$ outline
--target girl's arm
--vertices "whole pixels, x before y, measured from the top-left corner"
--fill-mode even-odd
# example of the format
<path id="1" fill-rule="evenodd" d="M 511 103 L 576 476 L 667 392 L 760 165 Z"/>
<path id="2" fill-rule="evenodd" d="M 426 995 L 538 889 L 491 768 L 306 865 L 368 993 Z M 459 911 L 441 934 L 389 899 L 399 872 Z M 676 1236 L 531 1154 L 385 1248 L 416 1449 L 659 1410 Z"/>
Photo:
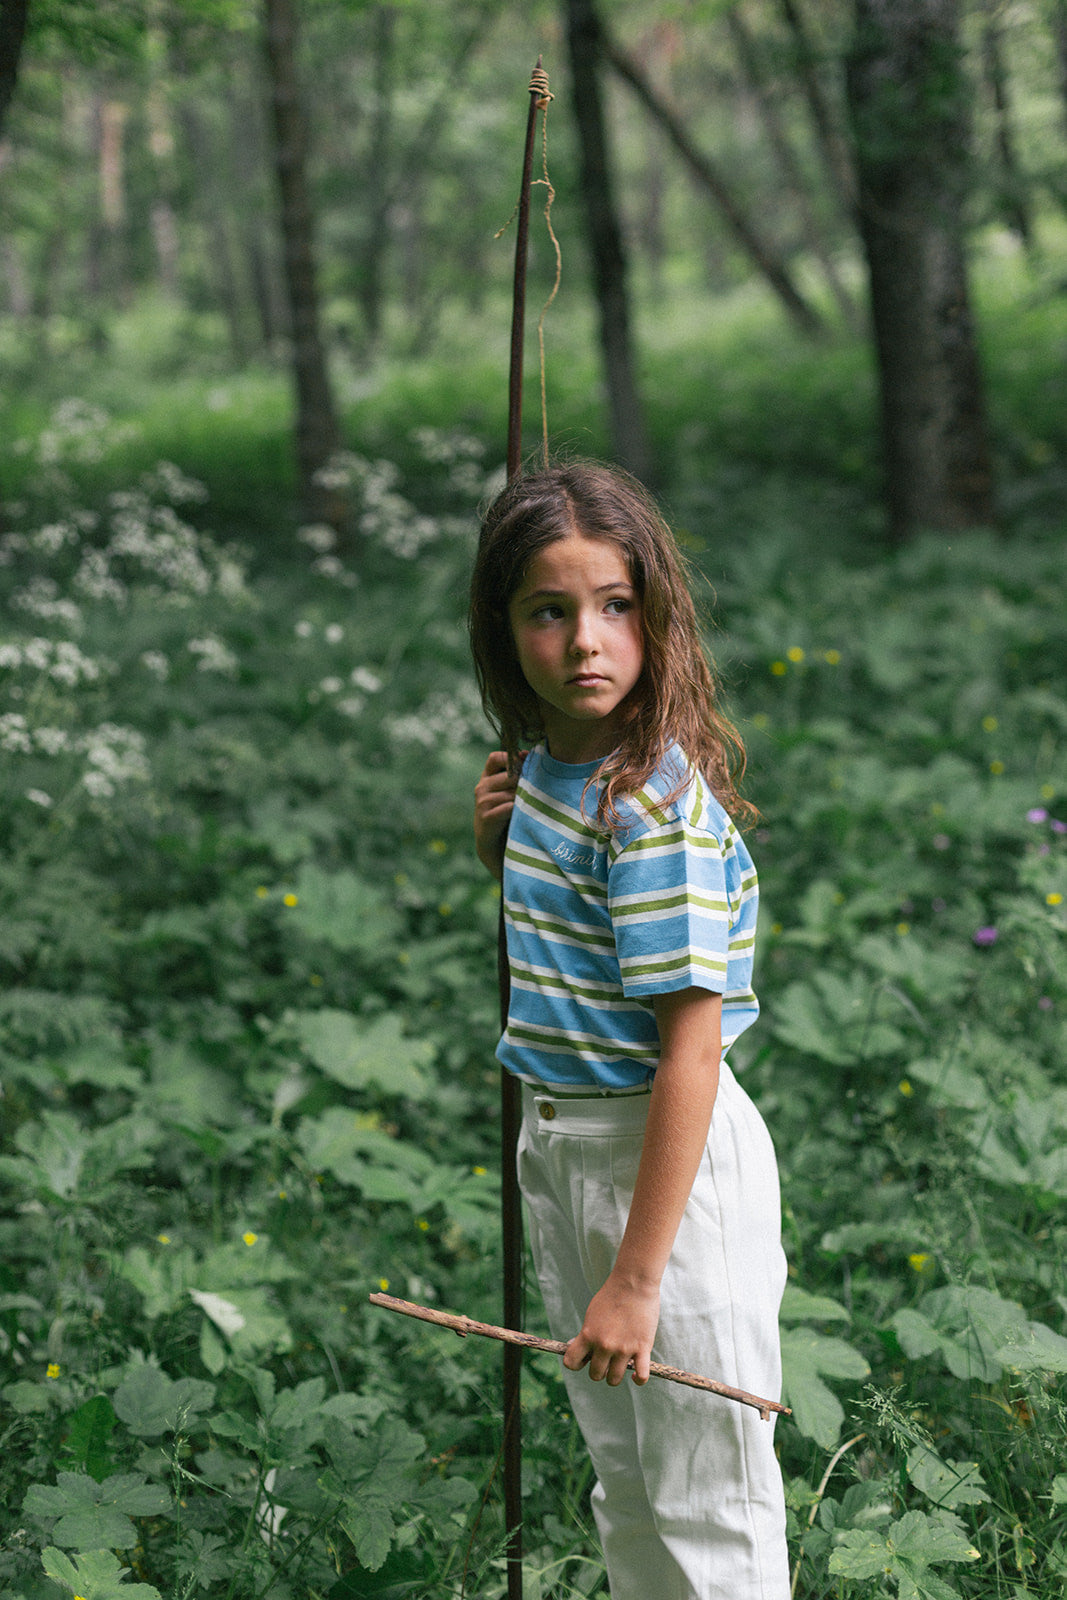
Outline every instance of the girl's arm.
<path id="1" fill-rule="evenodd" d="M 476 854 L 497 881 L 501 881 L 503 873 L 503 845 L 517 787 L 517 779 L 509 776 L 507 752 L 500 750 L 491 753 L 475 788 L 474 827 Z"/>
<path id="2" fill-rule="evenodd" d="M 658 1322 L 660 1285 L 706 1144 L 718 1086 L 721 1045 L 721 996 L 691 987 L 653 998 L 662 1051 L 651 1092 L 647 1126 L 628 1220 L 612 1272 L 589 1304 L 581 1330 L 569 1343 L 562 1361 L 573 1371 L 588 1363 L 591 1378 L 618 1385 L 633 1359 L 635 1383 L 648 1381 L 651 1350 Z"/>

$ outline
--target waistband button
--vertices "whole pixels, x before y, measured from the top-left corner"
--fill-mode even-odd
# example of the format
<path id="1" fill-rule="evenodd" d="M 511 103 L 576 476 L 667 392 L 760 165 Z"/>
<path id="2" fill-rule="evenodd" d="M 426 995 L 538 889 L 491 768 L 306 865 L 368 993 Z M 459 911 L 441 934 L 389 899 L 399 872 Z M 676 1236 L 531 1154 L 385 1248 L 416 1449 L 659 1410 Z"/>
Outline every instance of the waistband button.
<path id="1" fill-rule="evenodd" d="M 555 1118 L 556 1114 L 555 1106 L 550 1102 L 543 1101 L 538 1104 L 539 1115 L 546 1120 L 551 1120 Z"/>

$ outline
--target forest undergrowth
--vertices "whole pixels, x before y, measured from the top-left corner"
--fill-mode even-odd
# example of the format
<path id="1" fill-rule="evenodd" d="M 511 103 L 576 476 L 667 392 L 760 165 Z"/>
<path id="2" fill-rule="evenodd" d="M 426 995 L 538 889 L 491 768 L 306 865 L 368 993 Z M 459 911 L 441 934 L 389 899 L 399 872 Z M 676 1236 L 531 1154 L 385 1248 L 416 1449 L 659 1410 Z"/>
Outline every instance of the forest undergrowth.
<path id="1" fill-rule="evenodd" d="M 499 1321 L 493 942 L 497 900 L 470 847 L 470 794 L 489 742 L 466 660 L 463 602 L 477 509 L 495 479 L 483 445 L 464 433 L 425 428 L 403 440 L 404 473 L 388 459 L 344 458 L 359 527 L 357 549 L 312 526 L 271 563 L 217 537 L 203 487 L 170 463 L 106 484 L 123 444 L 105 412 L 68 400 L 24 448 L 20 500 L 0 541 L 0 793 L 0 1059 L 5 1127 L 0 1285 L 0 1592 L 13 1600 L 492 1596 L 503 1594 L 496 1348 L 392 1317 L 367 1303 L 373 1289 Z M 1067 981 L 1067 616 L 1056 527 L 929 538 L 877 557 L 753 490 L 745 538 L 722 537 L 745 497 L 690 473 L 677 492 L 683 542 L 717 596 L 712 646 L 747 741 L 763 899 L 757 966 L 764 1015 L 733 1056 L 780 1152 L 790 1281 L 781 1319 L 789 1417 L 778 1426 L 800 1600 L 1020 1600 L 1067 1590 Z M 524 1371 L 527 1595 L 540 1600 L 606 1593 L 588 1510 L 589 1474 L 553 1358 L 535 1356 Z"/>

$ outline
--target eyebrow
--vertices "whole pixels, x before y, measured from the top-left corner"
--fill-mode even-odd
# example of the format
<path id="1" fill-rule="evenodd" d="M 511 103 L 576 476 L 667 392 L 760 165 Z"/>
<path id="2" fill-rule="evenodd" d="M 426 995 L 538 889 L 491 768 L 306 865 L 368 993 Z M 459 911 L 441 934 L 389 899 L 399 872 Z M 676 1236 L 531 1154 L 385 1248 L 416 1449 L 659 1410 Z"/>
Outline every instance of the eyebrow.
<path id="1" fill-rule="evenodd" d="M 556 589 L 544 587 L 524 594 L 521 590 L 514 598 L 520 603 L 525 603 L 531 600 L 547 598 L 557 598 L 567 595 L 568 590 L 561 588 Z M 597 587 L 593 592 L 598 595 L 612 591 L 623 589 L 633 591 L 634 585 L 628 580 L 617 580 Z"/>

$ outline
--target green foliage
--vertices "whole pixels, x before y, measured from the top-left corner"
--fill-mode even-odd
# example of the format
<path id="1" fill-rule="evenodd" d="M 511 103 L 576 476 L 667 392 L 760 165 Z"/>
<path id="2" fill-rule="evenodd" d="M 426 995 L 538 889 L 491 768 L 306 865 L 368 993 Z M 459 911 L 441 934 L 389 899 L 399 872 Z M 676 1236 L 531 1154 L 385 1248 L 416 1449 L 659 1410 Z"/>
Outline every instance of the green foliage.
<path id="1" fill-rule="evenodd" d="M 0 1218 L 0 1502 L 7 1508 L 0 1585 L 14 1595 L 331 1596 L 502 1594 L 494 1349 L 374 1311 L 365 1298 L 377 1286 L 498 1321 L 493 938 L 497 898 L 469 849 L 469 795 L 487 744 L 466 661 L 462 609 L 475 503 L 493 477 L 476 441 L 434 432 L 405 443 L 412 479 L 368 455 L 347 461 L 369 530 L 359 561 L 310 537 L 258 565 L 205 530 L 209 509 L 185 474 L 166 466 L 90 503 L 74 495 L 80 452 L 124 450 L 102 413 L 67 405 L 32 452 L 36 488 L 0 545 L 6 620 L 0 642 L 0 939 L 5 1211 Z M 683 484 L 686 543 L 719 590 L 718 659 L 745 721 L 763 898 L 758 969 L 765 1015 L 733 1057 L 773 1129 L 782 1170 L 790 1280 L 781 1313 L 785 1391 L 794 1415 L 777 1423 L 801 1600 L 1047 1594 L 1067 1575 L 1065 1243 L 1067 759 L 1057 677 L 1067 641 L 1055 540 L 929 539 L 877 564 L 843 533 L 824 562 L 817 537 L 772 521 L 758 539 L 718 540 L 726 509 Z M 554 1362 L 533 1360 L 524 1372 L 528 1583 L 545 1600 L 601 1593 L 604 1579 L 588 1514 L 589 1473 Z"/>

